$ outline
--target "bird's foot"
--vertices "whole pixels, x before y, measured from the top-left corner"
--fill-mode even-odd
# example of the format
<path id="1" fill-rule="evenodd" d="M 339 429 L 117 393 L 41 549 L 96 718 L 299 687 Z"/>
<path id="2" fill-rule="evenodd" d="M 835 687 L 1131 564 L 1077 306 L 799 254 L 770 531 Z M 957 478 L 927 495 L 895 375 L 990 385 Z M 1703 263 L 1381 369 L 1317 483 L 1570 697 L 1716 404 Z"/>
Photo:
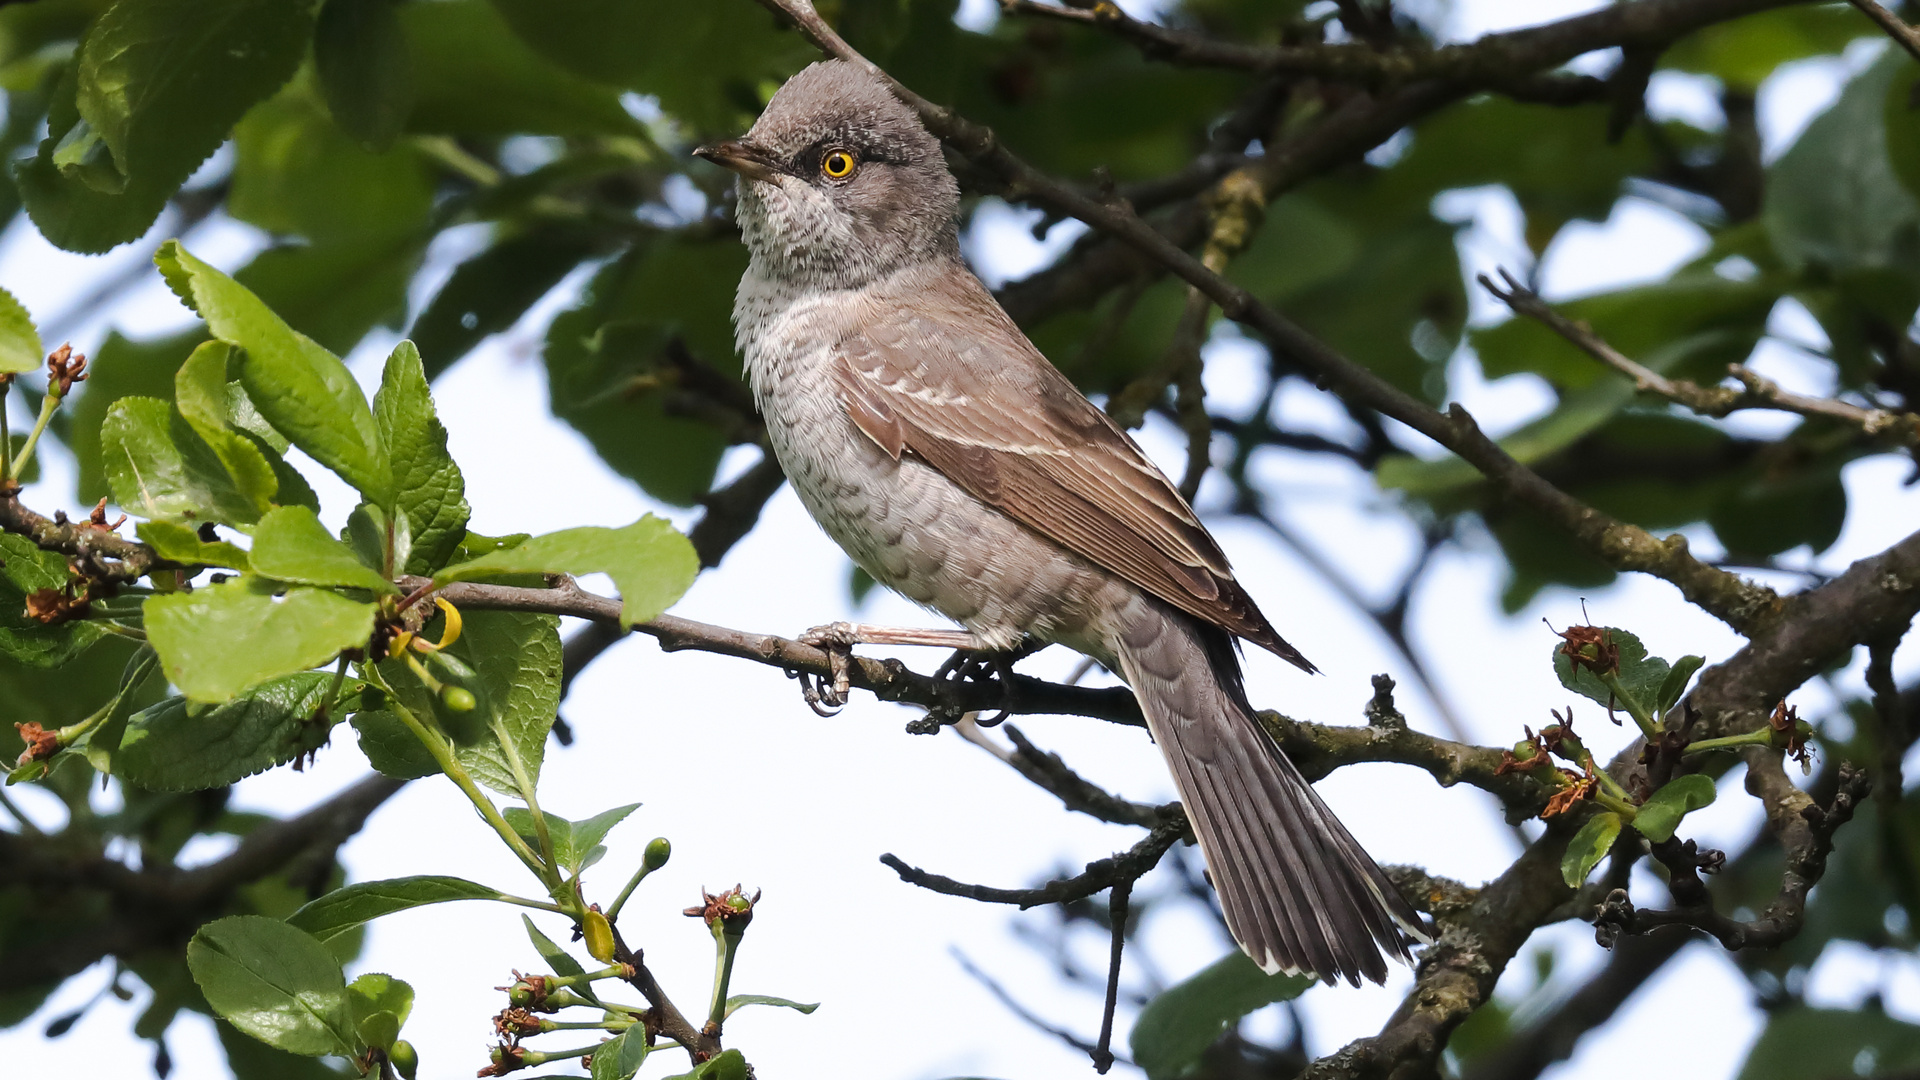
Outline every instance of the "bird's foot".
<path id="1" fill-rule="evenodd" d="M 1014 664 L 1044 647 L 1044 643 L 1028 640 L 1010 649 L 960 647 L 934 672 L 933 677 L 956 686 L 969 683 L 984 684 L 997 684 L 1001 692 L 1001 708 L 991 715 L 976 715 L 974 723 L 984 727 L 996 726 L 1007 718 L 1015 707 Z"/>
<path id="2" fill-rule="evenodd" d="M 841 621 L 814 627 L 799 635 L 798 642 L 824 650 L 829 659 L 829 675 L 822 677 L 802 672 L 795 675 L 801 682 L 803 697 L 816 713 L 823 716 L 834 716 L 847 702 L 851 690 L 852 647 L 858 644 L 924 645 L 976 649 L 981 643 L 971 633 L 958 630 L 881 627 Z"/>

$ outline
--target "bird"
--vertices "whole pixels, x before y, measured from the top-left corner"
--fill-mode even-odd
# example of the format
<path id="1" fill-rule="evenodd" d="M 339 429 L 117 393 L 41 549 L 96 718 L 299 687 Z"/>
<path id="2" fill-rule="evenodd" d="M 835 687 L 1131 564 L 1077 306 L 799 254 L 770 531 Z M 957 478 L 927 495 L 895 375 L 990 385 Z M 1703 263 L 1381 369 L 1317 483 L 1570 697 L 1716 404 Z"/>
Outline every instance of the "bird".
<path id="1" fill-rule="evenodd" d="M 1410 963 L 1412 943 L 1432 943 L 1431 929 L 1334 815 L 1257 719 L 1244 688 L 1238 641 L 1252 642 L 1310 673 L 1316 670 L 1264 617 L 1187 501 L 1130 437 L 1042 356 L 964 261 L 959 243 L 960 191 L 936 139 L 876 68 L 833 58 L 804 67 L 776 91 L 745 136 L 696 148 L 694 154 L 737 173 L 735 217 L 750 256 L 732 308 L 737 342 L 772 451 L 813 520 L 874 580 L 965 628 L 914 632 L 836 623 L 813 641 L 954 645 L 981 654 L 1009 654 L 1026 643 L 1066 645 L 1119 674 L 1132 689 L 1168 766 L 1235 942 L 1265 972 L 1384 983 L 1387 957 Z"/>

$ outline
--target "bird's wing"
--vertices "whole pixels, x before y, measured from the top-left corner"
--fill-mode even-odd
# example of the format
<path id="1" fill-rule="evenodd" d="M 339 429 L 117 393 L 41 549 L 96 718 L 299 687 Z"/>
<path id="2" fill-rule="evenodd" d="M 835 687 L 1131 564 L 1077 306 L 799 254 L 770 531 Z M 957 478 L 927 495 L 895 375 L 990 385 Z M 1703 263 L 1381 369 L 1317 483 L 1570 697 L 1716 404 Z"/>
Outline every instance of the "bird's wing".
<path id="1" fill-rule="evenodd" d="M 836 374 L 850 415 L 862 432 L 896 458 L 910 451 L 974 496 L 1069 549 L 1184 611 L 1256 643 L 1310 671 L 1315 669 L 1275 631 L 1235 579 L 1222 552 L 1180 493 L 1111 419 L 1091 403 L 1037 351 L 982 286 L 968 275 L 965 289 L 938 288 L 918 297 L 881 296 L 841 334 Z"/>

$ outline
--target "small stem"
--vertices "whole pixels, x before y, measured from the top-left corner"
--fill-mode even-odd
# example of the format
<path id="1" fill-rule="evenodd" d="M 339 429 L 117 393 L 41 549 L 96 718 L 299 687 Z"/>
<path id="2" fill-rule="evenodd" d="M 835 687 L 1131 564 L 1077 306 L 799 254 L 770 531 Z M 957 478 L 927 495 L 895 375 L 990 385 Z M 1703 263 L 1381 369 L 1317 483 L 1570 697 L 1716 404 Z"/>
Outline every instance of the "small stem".
<path id="1" fill-rule="evenodd" d="M 503 894 L 496 898 L 500 902 L 565 915 L 571 914 L 568 910 L 550 902 L 521 897 L 509 894 Z"/>
<path id="2" fill-rule="evenodd" d="M 727 932 L 725 920 L 718 920 L 715 925 L 713 931 L 716 942 L 716 970 L 708 1020 L 705 1034 L 718 1037 L 724 1022 L 732 967 L 743 931 Z"/>
<path id="3" fill-rule="evenodd" d="M 444 136 L 417 136 L 413 141 L 417 148 L 453 172 L 464 177 L 485 188 L 494 187 L 501 183 L 502 177 L 498 169 L 462 148 L 451 138 Z"/>
<path id="4" fill-rule="evenodd" d="M 1649 741 L 1657 743 L 1661 736 L 1661 730 L 1644 706 L 1618 682 L 1617 675 L 1610 674 L 1601 677 L 1601 681 L 1606 685 L 1618 703 L 1626 709 Z"/>
<path id="5" fill-rule="evenodd" d="M 17 482 L 30 460 L 39 439 L 62 399 L 55 385 L 50 385 L 47 394 L 43 397 L 39 414 L 35 423 L 17 458 L 12 461 L 5 479 Z"/>
<path id="6" fill-rule="evenodd" d="M 4 480 L 11 475 L 11 444 L 10 425 L 8 415 L 8 397 L 13 379 L 12 375 L 0 376 L 0 480 Z"/>
<path id="7" fill-rule="evenodd" d="M 609 908 L 605 911 L 606 918 L 611 922 L 616 920 L 622 907 L 639 884 L 651 873 L 652 869 L 644 860 Z"/>
<path id="8" fill-rule="evenodd" d="M 340 693 L 350 661 L 344 653 L 339 659 L 334 675 L 322 705 L 313 718 L 322 723 L 327 719 Z"/>
<path id="9" fill-rule="evenodd" d="M 585 972 L 570 976 L 549 976 L 548 987 L 571 987 L 608 979 L 619 979 L 624 981 L 631 976 L 633 970 L 629 965 L 617 963 L 597 971 Z"/>
<path id="10" fill-rule="evenodd" d="M 1618 786 L 1610 783 L 1605 783 L 1602 788 L 1611 788 L 1619 792 L 1618 796 L 1609 790 L 1599 790 L 1594 793 L 1595 802 L 1631 822 L 1637 815 L 1638 807 L 1625 797 L 1624 791 L 1619 791 Z M 1595 774 L 1605 778 L 1605 773 Z"/>
<path id="11" fill-rule="evenodd" d="M 158 656 L 150 647 L 143 647 L 130 662 L 114 697 L 94 713 L 82 720 L 58 730 L 59 745 L 64 748 L 70 746 L 116 713 L 129 693 L 143 682 L 158 665 Z"/>
<path id="12" fill-rule="evenodd" d="M 1683 754 L 1735 748 L 1748 745 L 1771 745 L 1772 729 L 1763 728 L 1756 731 L 1743 734 L 1699 740 L 1691 743 L 1684 749 Z"/>
<path id="13" fill-rule="evenodd" d="M 543 882 L 552 886 L 551 871 L 510 826 L 493 803 L 479 788 L 451 750 L 448 740 L 427 727 L 404 705 L 371 664 L 362 664 L 360 671 L 367 682 L 385 691 L 389 707 L 430 754 L 441 769 L 471 801 L 479 813 L 530 871 Z"/>
<path id="14" fill-rule="evenodd" d="M 522 1050 L 522 1059 L 525 1065 L 538 1065 L 550 1063 L 562 1063 L 582 1058 L 592 1054 L 601 1047 L 597 1045 L 561 1052 L 546 1052 L 530 1050 Z"/>
<path id="15" fill-rule="evenodd" d="M 626 1020 L 610 1020 L 594 1022 L 549 1022 L 541 1026 L 547 1031 L 570 1030 L 598 1030 L 623 1031 L 635 1025 L 637 1021 L 630 1019 Z"/>

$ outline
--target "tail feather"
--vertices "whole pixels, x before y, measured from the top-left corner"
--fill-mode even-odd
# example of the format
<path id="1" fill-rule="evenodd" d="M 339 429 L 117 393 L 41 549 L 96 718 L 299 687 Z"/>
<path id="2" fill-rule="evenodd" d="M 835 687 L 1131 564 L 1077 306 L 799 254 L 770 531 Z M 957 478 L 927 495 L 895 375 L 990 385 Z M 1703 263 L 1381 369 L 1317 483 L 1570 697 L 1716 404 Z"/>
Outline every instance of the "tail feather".
<path id="1" fill-rule="evenodd" d="M 1253 960 L 1268 972 L 1312 973 L 1324 981 L 1384 981 L 1387 969 L 1382 953 L 1410 962 L 1409 937 L 1430 942 L 1431 931 L 1260 726 L 1242 689 L 1239 663 L 1228 635 L 1151 601 L 1114 643 L 1123 673 L 1139 698 L 1151 732 L 1163 750 L 1207 861 L 1231 933 Z"/>

